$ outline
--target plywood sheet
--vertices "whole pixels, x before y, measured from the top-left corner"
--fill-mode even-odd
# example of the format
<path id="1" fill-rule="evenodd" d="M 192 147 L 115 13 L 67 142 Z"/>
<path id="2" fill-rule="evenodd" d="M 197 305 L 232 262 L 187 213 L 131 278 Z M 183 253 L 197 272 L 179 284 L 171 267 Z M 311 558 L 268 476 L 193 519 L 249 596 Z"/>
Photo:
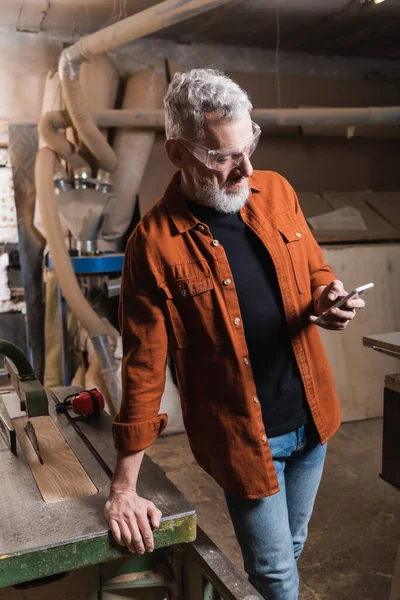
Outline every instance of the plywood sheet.
<path id="1" fill-rule="evenodd" d="M 44 501 L 50 503 L 93 495 L 98 491 L 52 419 L 52 417 L 34 417 L 30 419 L 34 427 L 43 460 L 43 465 L 39 460 L 30 440 L 27 435 L 24 428 L 27 418 L 21 417 L 13 420 L 17 434 L 17 438 L 26 458 Z"/>
<path id="2" fill-rule="evenodd" d="M 365 201 L 372 195 L 367 192 L 351 192 L 353 193 L 343 194 L 327 193 L 323 195 L 335 209 L 339 209 L 348 206 L 355 208 L 360 211 L 370 233 L 374 234 L 375 237 L 394 238 L 398 237 L 398 231 L 370 207 Z"/>
<path id="3" fill-rule="evenodd" d="M 376 346 L 377 348 L 398 354 L 400 359 L 400 332 L 396 331 L 383 334 L 370 335 L 364 336 L 364 345 L 370 347 Z"/>
<path id="4" fill-rule="evenodd" d="M 344 282 L 345 288 L 349 291 L 355 287 L 372 281 L 376 286 L 365 296 L 366 308 L 358 312 L 354 321 L 342 332 L 335 332 L 319 329 L 332 368 L 339 397 L 344 421 L 349 421 L 380 417 L 383 413 L 383 392 L 385 377 L 388 373 L 399 372 L 399 360 L 379 353 L 363 345 L 363 337 L 370 334 L 397 331 L 400 326 L 400 305 L 398 301 L 398 293 L 400 274 L 400 245 L 392 244 L 323 247 L 325 260 L 332 266 L 338 278 Z"/>
<path id="5" fill-rule="evenodd" d="M 339 231 L 344 231 L 346 232 L 350 230 L 364 232 L 368 231 L 366 224 L 360 211 L 350 206 L 348 206 L 314 217 L 308 219 L 309 224 L 316 230 L 330 231 L 333 229 Z"/>
<path id="6" fill-rule="evenodd" d="M 366 199 L 366 203 L 378 213 L 396 229 L 400 232 L 400 192 L 384 192 L 367 195 Z"/>
<path id="7" fill-rule="evenodd" d="M 332 206 L 330 205 L 328 201 L 319 194 L 309 193 L 304 192 L 297 195 L 304 215 L 306 219 L 325 214 L 333 210 Z"/>

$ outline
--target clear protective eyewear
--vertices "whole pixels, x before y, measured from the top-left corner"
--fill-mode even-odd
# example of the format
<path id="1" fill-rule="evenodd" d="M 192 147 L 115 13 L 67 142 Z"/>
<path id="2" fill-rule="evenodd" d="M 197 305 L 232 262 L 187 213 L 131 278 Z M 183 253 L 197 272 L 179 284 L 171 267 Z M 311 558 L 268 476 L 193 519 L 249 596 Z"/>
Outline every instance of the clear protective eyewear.
<path id="1" fill-rule="evenodd" d="M 261 134 L 261 129 L 256 123 L 252 122 L 253 135 L 246 140 L 241 146 L 233 148 L 211 150 L 194 142 L 188 140 L 176 139 L 184 146 L 203 164 L 209 169 L 219 171 L 229 171 L 239 166 L 245 157 L 250 158 L 254 152 L 258 144 Z"/>

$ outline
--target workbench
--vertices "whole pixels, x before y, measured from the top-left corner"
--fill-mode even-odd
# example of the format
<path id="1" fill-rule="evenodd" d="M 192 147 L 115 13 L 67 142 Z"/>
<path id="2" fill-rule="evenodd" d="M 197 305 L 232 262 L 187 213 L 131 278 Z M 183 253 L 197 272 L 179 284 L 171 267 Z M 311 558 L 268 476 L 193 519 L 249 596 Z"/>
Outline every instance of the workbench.
<path id="1" fill-rule="evenodd" d="M 389 333 L 379 334 L 364 336 L 363 341 L 364 346 L 371 347 L 371 348 L 380 352 L 386 354 L 395 358 L 400 358 L 400 332 L 393 332 Z"/>
<path id="2" fill-rule="evenodd" d="M 386 375 L 384 386 L 383 436 L 382 457 L 382 471 L 381 475 L 382 479 L 400 491 L 400 373 Z M 392 332 L 388 333 L 363 336 L 363 345 L 369 347 L 388 356 L 400 359 L 400 332 Z M 389 600 L 400 600 L 400 544 L 399 546 Z"/>
<path id="3" fill-rule="evenodd" d="M 64 414 L 56 414 L 55 404 L 81 388 L 56 388 L 47 392 L 49 403 L 49 413 L 98 490 L 96 494 L 75 499 L 53 503 L 44 502 L 19 445 L 15 457 L 0 437 L 1 524 L 0 533 L 0 588 L 45 577 L 127 556 L 127 551 L 113 540 L 103 513 L 116 458 L 111 431 L 111 418 L 105 413 L 92 420 L 73 421 Z M 151 499 L 163 513 L 160 528 L 154 532 L 155 549 L 193 541 L 196 536 L 196 517 L 195 510 L 160 469 L 145 455 L 138 482 L 138 493 L 142 496 Z M 14 391 L 4 392 L 0 390 L 0 394 L 12 418 L 20 415 L 19 398 Z"/>

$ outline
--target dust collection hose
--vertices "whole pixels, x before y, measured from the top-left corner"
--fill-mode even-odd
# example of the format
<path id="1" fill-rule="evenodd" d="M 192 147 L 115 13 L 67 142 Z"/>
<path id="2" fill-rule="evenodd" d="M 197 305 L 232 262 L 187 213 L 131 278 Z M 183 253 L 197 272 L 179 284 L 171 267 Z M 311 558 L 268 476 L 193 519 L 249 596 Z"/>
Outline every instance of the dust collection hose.
<path id="1" fill-rule="evenodd" d="M 118 332 L 110 325 L 101 320 L 85 298 L 78 284 L 65 243 L 56 203 L 53 180 L 53 175 L 56 162 L 56 155 L 50 148 L 43 148 L 38 151 L 35 168 L 35 178 L 37 194 L 45 234 L 61 290 L 71 310 L 86 330 L 91 338 L 102 369 L 102 373 L 110 393 L 111 411 L 113 417 L 118 412 L 119 398 L 115 396 L 118 387 L 113 376 L 117 369 L 107 338 L 108 335 L 116 341 L 119 336 Z M 62 272 L 62 277 L 58 276 Z"/>
<path id="2" fill-rule="evenodd" d="M 71 166 L 73 170 L 84 168 L 90 168 L 88 164 L 77 151 L 75 147 L 69 142 L 63 134 L 59 132 L 59 129 L 64 129 L 69 126 L 67 115 L 61 111 L 51 111 L 44 114 L 40 119 L 38 129 L 40 139 Z"/>
<path id="3" fill-rule="evenodd" d="M 149 34 L 230 2 L 230 0 L 167 0 L 90 35 L 82 37 L 77 43 L 63 50 L 59 62 L 59 75 L 62 87 L 64 100 L 69 114 L 79 137 L 97 160 L 101 168 L 109 172 L 114 172 L 117 167 L 117 159 L 116 155 L 99 130 L 86 104 L 79 80 L 79 72 L 82 62 L 96 55 L 102 54 L 126 43 L 143 37 Z"/>
<path id="4" fill-rule="evenodd" d="M 110 200 L 102 232 L 102 239 L 110 242 L 120 240 L 131 223 L 137 197 L 153 146 L 156 133 L 154 128 L 140 130 L 130 127 L 126 128 L 120 127 L 116 132 L 113 145 L 118 161 L 118 167 L 114 177 L 118 194 Z M 138 109 L 143 106 L 150 108 L 162 108 L 163 98 L 165 91 L 164 81 L 154 70 L 146 69 L 134 74 L 128 79 L 123 100 L 123 108 Z"/>

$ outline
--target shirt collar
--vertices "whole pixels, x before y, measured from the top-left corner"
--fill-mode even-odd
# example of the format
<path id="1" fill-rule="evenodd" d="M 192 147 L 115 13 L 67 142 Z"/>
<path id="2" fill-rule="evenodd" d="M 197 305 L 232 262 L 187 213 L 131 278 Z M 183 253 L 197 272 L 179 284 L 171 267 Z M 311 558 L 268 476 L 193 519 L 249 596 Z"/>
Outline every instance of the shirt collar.
<path id="1" fill-rule="evenodd" d="M 179 170 L 173 176 L 167 187 L 164 196 L 164 200 L 169 214 L 175 226 L 180 233 L 186 232 L 195 227 L 200 222 L 190 211 L 183 195 L 180 189 L 181 173 Z M 251 193 L 258 193 L 260 189 L 252 186 L 251 176 L 249 180 L 250 186 Z"/>

